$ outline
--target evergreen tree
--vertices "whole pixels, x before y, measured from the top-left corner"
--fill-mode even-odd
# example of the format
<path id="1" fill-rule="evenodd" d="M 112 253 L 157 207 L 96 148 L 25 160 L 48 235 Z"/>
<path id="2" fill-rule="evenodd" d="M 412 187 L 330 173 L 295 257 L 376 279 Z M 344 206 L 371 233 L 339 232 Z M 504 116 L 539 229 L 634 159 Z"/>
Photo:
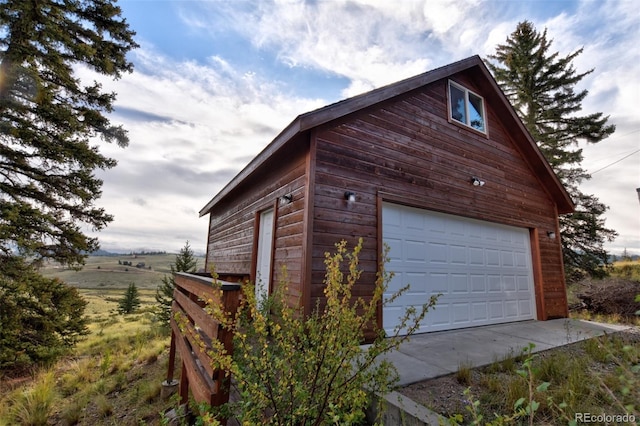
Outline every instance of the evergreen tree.
<path id="1" fill-rule="evenodd" d="M 139 307 L 141 303 L 137 287 L 136 287 L 135 283 L 131 282 L 127 290 L 124 295 L 119 302 L 118 307 L 118 313 L 123 314 L 129 314 L 135 312 Z"/>
<path id="2" fill-rule="evenodd" d="M 70 287 L 59 280 L 43 277 L 20 257 L 0 255 L 0 371 L 11 370 L 21 371 L 35 363 L 42 364 L 51 363 L 66 352 L 87 333 L 87 319 L 84 315 L 86 302 L 74 287 Z"/>
<path id="3" fill-rule="evenodd" d="M 572 62 L 584 49 L 578 50 L 564 57 L 550 51 L 552 41 L 548 40 L 546 30 L 540 34 L 529 21 L 518 23 L 516 30 L 506 39 L 506 44 L 498 45 L 495 54 L 489 56 L 488 66 L 555 172 L 570 194 L 575 204 L 575 213 L 560 217 L 560 226 L 564 260 L 567 276 L 570 281 L 579 278 L 585 273 L 596 277 L 606 275 L 608 256 L 603 246 L 605 241 L 611 241 L 618 235 L 614 230 L 606 228 L 604 216 L 607 207 L 594 196 L 582 193 L 579 187 L 581 182 L 591 176 L 580 166 L 583 159 L 582 150 L 577 147 L 580 140 L 595 144 L 615 132 L 615 126 L 607 123 L 609 117 L 599 113 L 579 115 L 582 108 L 582 102 L 588 94 L 588 90 L 576 91 L 575 87 L 583 78 L 591 73 L 593 69 L 583 73 L 577 73 Z"/>
<path id="4" fill-rule="evenodd" d="M 93 203 L 100 197 L 102 181 L 95 176 L 94 170 L 112 168 L 116 162 L 100 153 L 93 141 L 98 137 L 107 142 L 114 142 L 123 147 L 129 142 L 126 132 L 121 126 L 112 125 L 105 114 L 112 111 L 115 94 L 102 91 L 99 82 L 80 81 L 75 75 L 76 70 L 84 68 L 112 78 L 119 78 L 123 72 L 132 72 L 132 65 L 126 58 L 126 53 L 137 46 L 132 38 L 135 34 L 120 15 L 121 11 L 112 0 L 50 0 L 44 1 L 0 0 L 0 253 L 11 254 L 16 248 L 36 259 L 52 258 L 66 264 L 76 265 L 82 263 L 86 253 L 98 249 L 98 241 L 83 234 L 83 228 L 103 229 L 113 218 Z"/>
<path id="5" fill-rule="evenodd" d="M 170 263 L 171 275 L 165 275 L 162 280 L 156 291 L 156 297 L 157 305 L 156 314 L 157 318 L 164 326 L 168 326 L 171 316 L 171 307 L 173 299 L 173 294 L 175 287 L 175 274 L 178 272 L 196 272 L 197 260 L 187 240 L 184 246 L 176 256 L 174 265 Z"/>

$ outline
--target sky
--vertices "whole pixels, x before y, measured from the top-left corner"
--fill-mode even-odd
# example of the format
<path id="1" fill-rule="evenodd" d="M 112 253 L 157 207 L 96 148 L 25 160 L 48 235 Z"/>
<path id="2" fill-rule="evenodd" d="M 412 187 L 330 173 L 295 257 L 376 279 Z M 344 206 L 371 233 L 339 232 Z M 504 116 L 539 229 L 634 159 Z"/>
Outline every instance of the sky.
<path id="1" fill-rule="evenodd" d="M 115 220 L 97 235 L 103 249 L 112 251 L 149 250 L 178 251 L 188 240 L 195 252 L 205 253 L 208 217 L 199 218 L 198 211 L 259 152 L 298 115 L 375 88 L 407 78 L 476 54 L 486 59 L 515 30 L 517 23 L 527 19 L 554 41 L 550 49 L 564 56 L 584 47 L 573 63 L 578 73 L 594 69 L 577 87 L 589 91 L 580 114 L 603 112 L 617 128 L 614 135 L 597 144 L 581 145 L 584 155 L 583 166 L 593 177 L 581 186 L 583 192 L 594 195 L 607 205 L 606 226 L 617 230 L 619 237 L 604 247 L 618 255 L 623 249 L 640 254 L 640 203 L 636 190 L 640 185 L 640 14 L 635 0 L 592 1 L 426 0 L 274 0 L 270 1 L 230 0 L 122 0 L 118 3 L 140 46 L 128 55 L 136 69 L 116 81 L 100 79 L 104 89 L 118 93 L 111 123 L 125 125 L 131 142 L 127 148 L 101 144 L 101 151 L 119 162 L 115 168 L 97 173 L 104 182 L 100 204 Z M 96 78 L 87 72 L 80 70 L 80 78 Z"/>

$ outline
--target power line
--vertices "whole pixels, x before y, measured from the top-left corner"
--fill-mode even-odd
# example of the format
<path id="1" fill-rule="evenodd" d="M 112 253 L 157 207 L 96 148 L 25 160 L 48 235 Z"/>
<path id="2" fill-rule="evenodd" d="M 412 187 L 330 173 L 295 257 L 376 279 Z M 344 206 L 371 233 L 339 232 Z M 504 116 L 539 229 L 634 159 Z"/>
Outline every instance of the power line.
<path id="1" fill-rule="evenodd" d="M 616 164 L 633 155 L 639 152 L 640 152 L 640 149 L 638 149 L 613 162 L 595 171 L 590 173 L 590 175 L 594 175 L 594 174 L 606 169 L 611 166 Z"/>

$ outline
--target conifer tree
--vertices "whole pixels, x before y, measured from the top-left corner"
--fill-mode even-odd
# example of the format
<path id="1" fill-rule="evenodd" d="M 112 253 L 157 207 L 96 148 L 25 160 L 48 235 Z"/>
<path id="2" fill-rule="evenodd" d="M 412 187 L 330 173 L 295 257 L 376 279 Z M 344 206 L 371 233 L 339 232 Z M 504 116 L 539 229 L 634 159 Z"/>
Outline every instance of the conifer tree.
<path id="1" fill-rule="evenodd" d="M 187 241 L 184 246 L 176 256 L 174 264 L 170 264 L 171 274 L 164 276 L 161 283 L 158 287 L 155 296 L 157 304 L 156 315 L 159 322 L 164 326 L 168 326 L 171 315 L 171 307 L 173 299 L 173 294 L 175 287 L 175 274 L 178 272 L 189 272 L 191 273 L 196 271 L 197 263 L 194 253 L 190 246 L 189 241 Z"/>
<path id="2" fill-rule="evenodd" d="M 100 153 L 96 141 L 114 142 L 123 147 L 129 142 L 126 132 L 121 126 L 113 125 L 105 114 L 112 111 L 115 94 L 103 91 L 99 82 L 80 81 L 76 75 L 77 69 L 84 69 L 116 79 L 124 72 L 132 72 L 132 66 L 125 54 L 137 46 L 133 40 L 134 32 L 130 30 L 114 0 L 51 0 L 43 1 L 1 0 L 0 5 L 0 253 L 11 254 L 17 249 L 37 259 L 50 258 L 71 265 L 82 263 L 86 253 L 98 249 L 98 242 L 84 233 L 83 228 L 103 229 L 113 218 L 94 204 L 101 194 L 102 181 L 94 175 L 94 170 L 112 168 L 116 162 Z"/>
<path id="3" fill-rule="evenodd" d="M 131 282 L 128 287 L 126 292 L 120 300 L 118 306 L 118 313 L 123 314 L 130 314 L 134 312 L 139 308 L 141 303 L 138 290 L 135 283 Z"/>
<path id="4" fill-rule="evenodd" d="M 17 256 L 0 257 L 0 376 L 6 371 L 14 370 L 20 372 L 34 364 L 50 364 L 66 352 L 88 333 L 87 324 L 88 320 L 84 314 L 86 303 L 76 288 L 66 285 L 57 278 L 47 278 L 38 273 L 34 267 Z"/>
<path id="5" fill-rule="evenodd" d="M 617 234 L 614 230 L 606 228 L 603 215 L 608 208 L 594 196 L 582 193 L 580 184 L 591 176 L 580 166 L 583 159 L 582 151 L 578 146 L 579 142 L 597 143 L 615 132 L 615 126 L 608 123 L 608 117 L 599 112 L 580 116 L 583 101 L 588 94 L 588 90 L 576 91 L 576 85 L 594 69 L 577 74 L 572 61 L 584 51 L 580 49 L 564 57 L 550 51 L 552 40 L 548 40 L 546 29 L 540 34 L 529 21 L 525 21 L 518 24 L 516 29 L 507 39 L 505 44 L 498 45 L 495 54 L 488 57 L 491 61 L 487 65 L 555 172 L 570 194 L 575 204 L 575 212 L 560 218 L 561 235 L 565 267 L 569 281 L 579 278 L 585 273 L 594 276 L 605 276 L 609 257 L 603 246 L 605 241 L 612 241 Z"/>

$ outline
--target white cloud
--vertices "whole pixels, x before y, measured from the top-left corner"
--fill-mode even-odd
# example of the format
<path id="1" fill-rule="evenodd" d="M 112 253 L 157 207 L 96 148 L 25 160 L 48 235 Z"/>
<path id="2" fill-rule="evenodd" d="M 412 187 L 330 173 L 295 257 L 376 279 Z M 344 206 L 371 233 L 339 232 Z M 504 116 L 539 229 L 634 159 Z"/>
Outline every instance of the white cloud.
<path id="1" fill-rule="evenodd" d="M 110 146 L 102 147 L 104 153 L 118 160 L 118 166 L 99 175 L 105 182 L 101 203 L 116 219 L 99 236 L 105 248 L 140 248 L 178 250 L 184 243 L 182 236 L 187 235 L 195 247 L 203 249 L 206 236 L 206 220 L 198 218 L 197 211 L 261 150 L 299 113 L 322 106 L 322 100 L 284 97 L 277 84 L 259 75 L 239 72 L 222 58 L 214 57 L 205 65 L 189 62 L 175 62 L 150 50 L 140 50 L 135 53 L 136 71 L 116 82 L 104 81 L 105 89 L 117 91 L 118 95 L 112 120 L 116 124 L 123 124 L 129 133 L 130 143 L 126 149 Z M 149 236 L 146 247 L 137 246 L 142 234 Z M 202 230 L 194 239 L 194 229 Z M 189 206 L 189 214 L 185 213 L 184 206 Z M 94 77 L 84 72 L 83 78 Z"/>

